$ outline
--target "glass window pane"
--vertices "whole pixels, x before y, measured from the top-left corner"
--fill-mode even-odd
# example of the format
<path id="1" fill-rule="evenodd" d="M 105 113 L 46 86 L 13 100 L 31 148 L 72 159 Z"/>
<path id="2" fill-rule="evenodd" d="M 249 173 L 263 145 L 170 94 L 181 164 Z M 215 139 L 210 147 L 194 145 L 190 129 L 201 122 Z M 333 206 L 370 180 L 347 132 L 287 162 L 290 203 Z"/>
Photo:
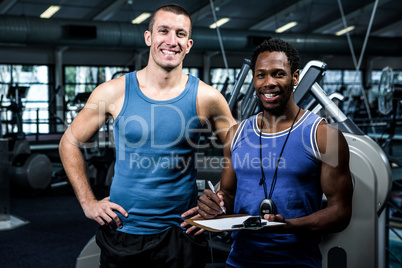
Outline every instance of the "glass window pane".
<path id="1" fill-rule="evenodd" d="M 183 68 L 183 73 L 188 74 L 190 74 L 194 76 L 199 78 L 199 72 L 198 68 Z"/>
<path id="2" fill-rule="evenodd" d="M 10 69 L 10 65 L 0 65 L 0 97 L 2 96 L 6 96 L 8 91 L 9 84 L 11 80 Z"/>
<path id="3" fill-rule="evenodd" d="M 88 66 L 65 66 L 65 89 L 67 101 L 68 100 L 72 101 L 78 93 L 92 92 L 97 86 L 104 82 L 108 81 L 121 75 L 128 72 L 129 70 L 128 68 L 120 67 L 110 67 L 104 66 L 100 67 Z"/>
<path id="4" fill-rule="evenodd" d="M 343 92 L 342 74 L 342 70 L 327 70 L 323 78 L 323 88 L 326 93 L 327 91 L 327 94 L 331 94 L 338 91 L 339 92 Z"/>
<path id="5" fill-rule="evenodd" d="M 23 123 L 22 127 L 22 131 L 27 134 L 39 132 L 42 133 L 49 133 L 48 120 L 48 102 L 49 82 L 48 74 L 49 76 L 48 66 L 40 65 L 0 65 L 0 75 L 4 82 L 1 86 L 1 93 L 3 96 L 3 105 L 7 106 L 13 104 L 20 108 Z M 7 126 L 2 130 L 4 133 L 4 129 L 7 133 L 14 133 L 18 130 L 15 119 L 17 113 L 9 110 L 2 115 L 2 117 L 6 122 Z M 42 123 L 37 127 L 36 123 L 38 119 Z"/>
<path id="6" fill-rule="evenodd" d="M 395 71 L 394 69 L 394 84 L 398 84 L 401 85 L 402 83 L 402 71 Z"/>
<path id="7" fill-rule="evenodd" d="M 360 70 L 357 74 L 356 71 L 348 70 L 344 70 L 344 81 L 342 81 L 346 84 L 360 84 L 362 80 L 362 73 Z"/>

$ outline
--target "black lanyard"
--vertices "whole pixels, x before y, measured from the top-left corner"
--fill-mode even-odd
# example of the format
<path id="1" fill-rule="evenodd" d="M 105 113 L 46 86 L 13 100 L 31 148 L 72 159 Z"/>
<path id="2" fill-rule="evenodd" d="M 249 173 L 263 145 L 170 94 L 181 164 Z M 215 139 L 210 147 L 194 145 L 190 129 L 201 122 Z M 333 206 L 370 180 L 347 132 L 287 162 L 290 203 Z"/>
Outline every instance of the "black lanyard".
<path id="1" fill-rule="evenodd" d="M 288 132 L 288 133 L 282 148 L 277 162 L 274 175 L 272 181 L 269 196 L 267 196 L 267 190 L 265 174 L 263 169 L 262 156 L 262 147 L 261 136 L 262 136 L 264 112 L 263 112 L 261 120 L 261 126 L 259 139 L 260 145 L 260 162 L 262 177 L 260 180 L 259 185 L 263 185 L 264 189 L 265 198 L 271 199 L 276 183 L 277 177 L 277 173 L 281 157 L 291 132 L 298 116 L 300 112 L 301 108 L 299 106 L 299 109 Z"/>

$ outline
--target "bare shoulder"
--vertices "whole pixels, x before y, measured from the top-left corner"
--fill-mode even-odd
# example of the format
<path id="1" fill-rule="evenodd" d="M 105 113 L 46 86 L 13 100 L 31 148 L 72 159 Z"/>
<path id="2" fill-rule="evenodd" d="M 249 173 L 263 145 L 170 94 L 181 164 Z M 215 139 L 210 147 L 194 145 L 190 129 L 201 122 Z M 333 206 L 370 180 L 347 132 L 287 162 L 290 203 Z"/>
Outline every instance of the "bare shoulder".
<path id="1" fill-rule="evenodd" d="M 221 101 L 222 99 L 225 100 L 220 92 L 215 88 L 211 86 L 200 80 L 199 84 L 198 93 L 198 97 L 200 101 L 205 102 Z"/>
<path id="2" fill-rule="evenodd" d="M 116 78 L 105 82 L 96 87 L 91 96 L 97 97 L 98 98 L 103 99 L 106 101 L 114 100 L 114 99 L 119 97 L 122 94 L 124 94 L 125 84 L 125 76 L 121 76 L 123 77 Z"/>
<path id="3" fill-rule="evenodd" d="M 196 107 L 197 105 L 197 113 L 201 121 L 202 125 L 209 122 L 218 137 L 220 142 L 224 142 L 229 128 L 236 123 L 232 115 L 227 102 L 221 93 L 216 89 L 212 87 L 201 81 L 200 80 L 197 96 Z"/>
<path id="4" fill-rule="evenodd" d="M 343 135 L 341 131 L 335 127 L 329 124 L 324 120 L 322 120 L 318 126 L 317 129 L 317 139 L 318 143 L 323 142 L 327 142 L 327 140 L 331 140 L 336 138 L 339 137 L 343 137 Z"/>
<path id="5" fill-rule="evenodd" d="M 110 80 L 103 83 L 95 88 L 87 102 L 86 106 L 98 106 L 101 104 L 105 106 L 106 112 L 111 114 L 114 116 L 115 111 L 120 111 L 124 101 L 125 87 L 125 76 L 121 76 L 121 77 Z"/>
<path id="6" fill-rule="evenodd" d="M 317 129 L 317 144 L 324 161 L 334 161 L 334 159 L 338 160 L 341 158 L 348 159 L 349 153 L 349 148 L 346 140 L 343 134 L 340 130 L 324 121 L 322 121 L 319 125 Z"/>
<path id="7" fill-rule="evenodd" d="M 228 105 L 225 99 L 221 93 L 215 88 L 211 86 L 200 80 L 197 96 L 197 104 L 201 110 L 203 114 L 206 113 L 212 113 L 212 115 L 218 115 L 223 112 L 222 111 L 226 109 L 226 106 L 228 109 Z"/>

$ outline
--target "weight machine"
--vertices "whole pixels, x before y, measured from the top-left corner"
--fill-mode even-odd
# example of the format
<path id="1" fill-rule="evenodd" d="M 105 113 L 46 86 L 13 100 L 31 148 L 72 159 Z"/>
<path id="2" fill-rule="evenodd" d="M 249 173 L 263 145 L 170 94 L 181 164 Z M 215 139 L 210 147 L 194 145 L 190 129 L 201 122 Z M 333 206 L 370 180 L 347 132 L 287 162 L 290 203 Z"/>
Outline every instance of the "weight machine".
<path id="1" fill-rule="evenodd" d="M 10 188 L 15 192 L 22 193 L 40 190 L 45 190 L 50 184 L 52 177 L 52 167 L 50 159 L 45 154 L 32 153 L 30 149 L 30 145 L 23 132 L 22 113 L 23 106 L 20 97 L 26 93 L 27 88 L 13 87 L 10 86 L 8 90 L 8 97 L 10 101 L 10 106 L 2 107 L 3 94 L 0 99 L 0 108 L 12 112 L 11 120 L 8 120 L 6 115 L 4 121 L 0 114 L 0 169 L 1 173 L 0 182 L 0 203 L 1 207 L 0 216 L 0 230 L 16 228 L 27 223 L 11 215 L 9 211 L 9 202 Z M 5 127 L 6 132 L 3 136 L 3 123 L 7 124 Z M 11 133 L 8 129 L 8 124 L 11 125 Z M 16 131 L 14 131 L 14 125 L 16 125 Z"/>

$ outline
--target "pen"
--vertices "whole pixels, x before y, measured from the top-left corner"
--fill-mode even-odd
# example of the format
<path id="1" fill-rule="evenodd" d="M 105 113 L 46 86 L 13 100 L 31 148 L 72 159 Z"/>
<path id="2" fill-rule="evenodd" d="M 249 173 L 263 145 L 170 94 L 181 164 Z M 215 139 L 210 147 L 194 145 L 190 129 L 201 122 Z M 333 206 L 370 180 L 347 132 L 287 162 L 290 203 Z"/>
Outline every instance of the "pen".
<path id="1" fill-rule="evenodd" d="M 208 181 L 209 188 L 213 191 L 212 192 L 216 194 L 215 189 L 212 183 L 210 182 L 212 181 Z M 225 214 L 226 214 L 226 210 L 224 206 L 220 206 L 220 207 Z"/>

